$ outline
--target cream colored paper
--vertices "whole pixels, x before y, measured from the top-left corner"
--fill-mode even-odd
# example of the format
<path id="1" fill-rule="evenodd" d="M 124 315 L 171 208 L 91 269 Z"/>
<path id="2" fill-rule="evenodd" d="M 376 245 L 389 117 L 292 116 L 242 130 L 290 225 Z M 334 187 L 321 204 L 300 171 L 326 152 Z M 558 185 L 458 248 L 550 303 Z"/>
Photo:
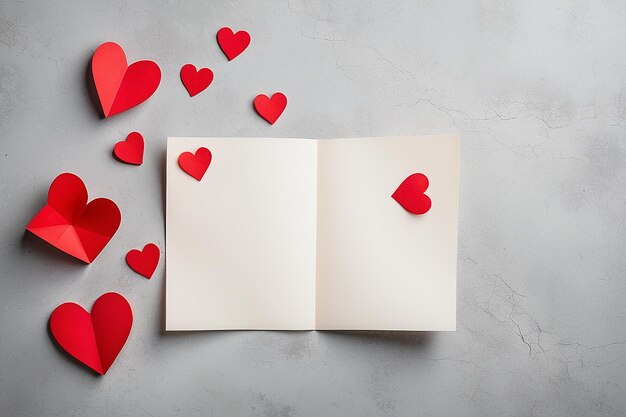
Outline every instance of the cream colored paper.
<path id="1" fill-rule="evenodd" d="M 388 330 L 455 330 L 458 196 L 458 142 L 456 137 L 426 136 L 414 138 L 390 138 L 321 140 L 318 147 L 317 304 L 316 329 Z M 390 196 L 404 179 L 415 171 L 428 175 L 430 185 L 426 193 L 432 199 L 432 207 L 425 215 L 417 216 L 406 212 Z"/>
<path id="2" fill-rule="evenodd" d="M 456 266 L 458 202 L 458 140 L 450 136 L 424 136 L 420 137 L 312 140 L 300 139 L 219 139 L 169 138 L 167 159 L 166 330 L 265 329 L 280 330 L 309 329 L 332 330 L 454 330 L 456 309 Z M 414 172 L 422 172 L 430 178 L 428 193 L 434 204 L 424 216 L 409 215 L 390 195 L 406 177 Z M 202 181 L 198 182 L 183 172 L 177 165 L 178 154 L 194 150 L 202 146 L 209 148 L 214 158 Z"/>

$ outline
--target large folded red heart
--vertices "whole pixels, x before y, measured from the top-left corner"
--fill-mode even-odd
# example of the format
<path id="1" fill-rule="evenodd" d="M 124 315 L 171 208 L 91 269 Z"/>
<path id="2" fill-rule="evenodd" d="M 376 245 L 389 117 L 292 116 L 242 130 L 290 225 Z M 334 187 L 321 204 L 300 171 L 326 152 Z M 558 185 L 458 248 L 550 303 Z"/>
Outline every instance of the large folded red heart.
<path id="1" fill-rule="evenodd" d="M 60 305 L 52 312 L 49 322 L 50 330 L 55 340 L 68 354 L 89 367 L 99 374 L 104 375 L 115 360 L 128 338 L 133 322 L 133 318 L 131 306 L 125 298 L 118 293 L 108 292 L 99 297 L 94 304 L 90 313 L 76 303 L 68 302 Z"/>
<path id="2" fill-rule="evenodd" d="M 392 196 L 404 209 L 413 214 L 421 215 L 429 211 L 432 203 L 430 198 L 424 194 L 429 186 L 429 180 L 424 174 L 416 173 L 407 177 L 400 185 L 392 195 Z"/>
<path id="3" fill-rule="evenodd" d="M 199 181 L 201 180 L 210 165 L 212 158 L 211 152 L 206 147 L 201 147 L 194 154 L 190 152 L 185 152 L 180 155 L 178 159 L 178 163 L 181 169 L 194 178 Z"/>
<path id="4" fill-rule="evenodd" d="M 209 86 L 213 80 L 214 76 L 213 72 L 208 68 L 202 68 L 196 71 L 196 67 L 192 64 L 186 64 L 181 69 L 180 75 L 182 81 L 190 96 L 192 97 L 201 92 Z"/>
<path id="5" fill-rule="evenodd" d="M 87 190 L 82 180 L 76 175 L 69 173 L 63 173 L 56 177 L 49 188 L 47 205 L 42 208 L 27 225 L 26 229 L 61 250 L 87 263 L 91 263 L 98 255 L 111 239 L 119 227 L 121 220 L 121 214 L 116 204 L 111 200 L 104 198 L 95 199 L 87 204 L 88 196 Z"/>
<path id="6" fill-rule="evenodd" d="M 151 278 L 158 264 L 160 256 L 160 252 L 159 247 L 152 243 L 148 243 L 144 247 L 142 251 L 135 249 L 130 250 L 127 254 L 125 259 L 128 265 L 136 272 L 149 279 Z"/>
<path id="7" fill-rule="evenodd" d="M 263 94 L 258 95 L 254 100 L 254 106 L 259 115 L 261 116 L 271 124 L 274 124 L 286 108 L 287 102 L 286 96 L 282 92 L 277 92 L 270 97 Z"/>
<path id="8" fill-rule="evenodd" d="M 217 40 L 220 47 L 229 60 L 232 60 L 244 51 L 250 43 L 251 39 L 249 33 L 242 30 L 235 33 L 228 27 L 222 27 L 217 33 Z"/>
<path id="9" fill-rule="evenodd" d="M 124 141 L 118 142 L 114 147 L 114 155 L 123 162 L 135 165 L 141 165 L 143 161 L 144 143 L 143 136 L 138 132 L 131 132 Z"/>
<path id="10" fill-rule="evenodd" d="M 95 86 L 105 118 L 122 112 L 145 101 L 155 92 L 159 85 L 161 77 L 160 69 L 154 61 L 145 60 L 136 62 L 128 66 L 123 48 L 114 42 L 107 42 L 98 47 L 93 55 L 91 65 L 92 74 Z"/>

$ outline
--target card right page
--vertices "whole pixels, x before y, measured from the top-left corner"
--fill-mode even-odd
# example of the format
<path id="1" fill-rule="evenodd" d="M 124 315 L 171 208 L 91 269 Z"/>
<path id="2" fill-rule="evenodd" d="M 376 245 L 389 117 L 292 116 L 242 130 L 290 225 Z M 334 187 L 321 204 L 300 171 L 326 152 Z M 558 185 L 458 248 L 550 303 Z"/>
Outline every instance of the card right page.
<path id="1" fill-rule="evenodd" d="M 458 197 L 458 140 L 456 136 L 419 136 L 407 137 L 320 140 L 318 144 L 318 186 L 316 304 L 316 328 L 322 330 L 398 330 L 417 331 L 456 330 L 456 284 Z M 408 176 L 415 173 L 422 173 L 429 178 L 429 186 L 425 193 L 432 200 L 432 207 L 424 215 L 415 215 L 406 211 L 391 195 Z"/>

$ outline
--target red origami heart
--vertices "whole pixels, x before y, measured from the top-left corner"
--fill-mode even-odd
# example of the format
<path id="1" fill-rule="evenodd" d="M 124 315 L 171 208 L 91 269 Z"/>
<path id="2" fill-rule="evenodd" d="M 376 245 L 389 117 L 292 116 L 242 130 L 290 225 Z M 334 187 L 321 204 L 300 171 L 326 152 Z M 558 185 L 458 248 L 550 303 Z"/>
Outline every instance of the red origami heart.
<path id="1" fill-rule="evenodd" d="M 431 207 L 431 200 L 428 196 L 424 194 L 429 186 L 429 179 L 423 174 L 419 173 L 415 173 L 406 178 L 392 195 L 393 198 L 406 210 L 413 214 L 421 215 L 429 211 Z"/>
<path id="2" fill-rule="evenodd" d="M 124 141 L 121 141 L 116 144 L 114 148 L 114 155 L 123 162 L 136 165 L 141 165 L 143 161 L 144 143 L 143 136 L 138 132 L 131 132 Z"/>
<path id="3" fill-rule="evenodd" d="M 121 220 L 121 214 L 116 204 L 111 200 L 104 198 L 95 199 L 87 205 L 88 195 L 87 190 L 82 180 L 76 175 L 69 173 L 63 173 L 56 177 L 49 188 L 47 205 L 42 208 L 33 218 L 25 228 L 57 248 L 87 263 L 91 263 L 98 255 L 111 239 L 119 227 Z"/>
<path id="4" fill-rule="evenodd" d="M 151 278 L 158 264 L 160 256 L 160 252 L 159 247 L 152 243 L 148 243 L 144 247 L 142 251 L 135 249 L 128 252 L 126 256 L 126 262 L 134 271 L 149 279 Z"/>
<path id="5" fill-rule="evenodd" d="M 185 152 L 180 155 L 178 159 L 178 163 L 182 170 L 197 180 L 200 181 L 210 165 L 212 158 L 211 152 L 206 147 L 201 147 L 194 154 L 190 152 Z"/>
<path id="6" fill-rule="evenodd" d="M 116 358 L 127 340 L 132 326 L 133 318 L 131 306 L 125 298 L 118 293 L 110 292 L 99 297 L 94 304 L 90 313 L 78 304 L 71 302 L 63 303 L 55 309 L 50 317 L 49 324 L 52 335 L 59 345 L 69 354 L 101 375 L 105 374 Z"/>
<path id="7" fill-rule="evenodd" d="M 244 51 L 250 43 L 251 38 L 248 32 L 242 30 L 235 33 L 228 27 L 223 27 L 218 31 L 217 36 L 218 44 L 229 60 L 232 60 Z"/>
<path id="8" fill-rule="evenodd" d="M 213 80 L 214 76 L 213 72 L 208 68 L 202 68 L 197 71 L 195 66 L 191 64 L 186 64 L 181 69 L 180 75 L 182 81 L 190 96 L 192 97 L 201 92 L 209 86 Z"/>
<path id="9" fill-rule="evenodd" d="M 155 62 L 146 60 L 136 62 L 128 66 L 124 51 L 117 43 L 107 42 L 98 47 L 92 56 L 91 68 L 94 82 L 105 118 L 122 112 L 147 100 L 156 90 L 159 85 L 161 77 L 160 69 Z"/>
<path id="10" fill-rule="evenodd" d="M 262 94 L 258 95 L 254 100 L 254 106 L 259 115 L 261 116 L 271 124 L 274 124 L 277 119 L 278 119 L 285 109 L 287 104 L 287 98 L 282 92 L 277 92 L 270 98 Z"/>

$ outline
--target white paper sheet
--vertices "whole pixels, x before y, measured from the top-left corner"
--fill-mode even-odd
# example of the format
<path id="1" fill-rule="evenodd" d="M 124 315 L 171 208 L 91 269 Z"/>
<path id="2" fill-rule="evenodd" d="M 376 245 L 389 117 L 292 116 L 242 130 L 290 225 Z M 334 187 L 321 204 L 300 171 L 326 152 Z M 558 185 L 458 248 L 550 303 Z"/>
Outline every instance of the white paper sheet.
<path id="1" fill-rule="evenodd" d="M 166 305 L 166 330 L 262 329 L 283 330 L 311 329 L 398 330 L 454 330 L 456 321 L 456 266 L 458 202 L 458 139 L 451 136 L 424 136 L 420 137 L 312 140 L 297 139 L 169 138 L 167 162 Z M 427 193 L 433 201 L 432 209 L 422 217 L 409 214 L 390 196 L 408 175 L 416 172 L 426 173 L 431 183 Z M 213 161 L 200 183 L 184 173 L 176 164 L 179 153 L 195 150 L 203 145 L 212 151 Z"/>
<path id="2" fill-rule="evenodd" d="M 166 248 L 166 329 L 171 330 L 230 329 L 312 329 L 315 325 L 316 178 L 316 143 L 309 140 L 253 139 L 205 139 L 169 138 L 168 142 L 167 171 Z M 202 145 L 212 151 L 212 161 L 203 179 L 199 182 L 184 173 L 177 164 L 178 155 L 186 151 L 194 151 Z"/>

